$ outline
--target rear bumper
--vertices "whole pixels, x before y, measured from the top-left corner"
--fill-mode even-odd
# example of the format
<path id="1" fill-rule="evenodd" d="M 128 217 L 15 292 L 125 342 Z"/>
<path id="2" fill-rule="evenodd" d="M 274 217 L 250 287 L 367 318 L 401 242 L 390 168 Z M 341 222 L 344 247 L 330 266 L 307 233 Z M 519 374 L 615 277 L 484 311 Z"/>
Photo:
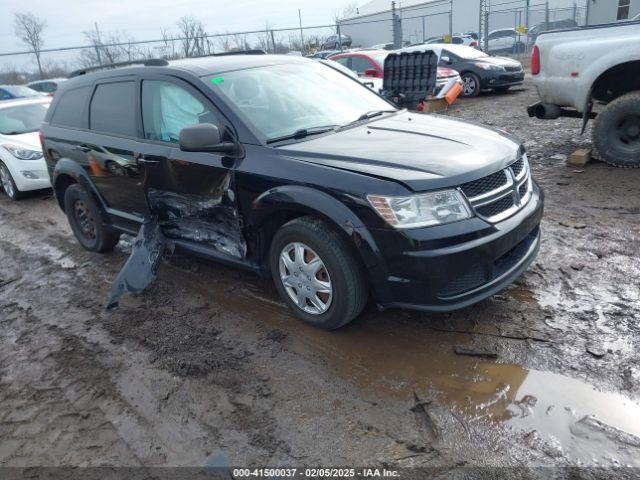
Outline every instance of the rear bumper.
<path id="1" fill-rule="evenodd" d="M 543 211 L 543 194 L 534 182 L 533 194 L 528 203 L 512 217 L 493 225 L 476 218 L 439 227 L 400 232 L 374 233 L 387 267 L 389 275 L 382 285 L 374 285 L 374 292 L 383 292 L 382 298 L 377 298 L 379 304 L 386 308 L 396 307 L 428 311 L 450 311 L 466 307 L 487 298 L 505 288 L 518 278 L 536 257 L 540 243 L 540 223 Z"/>

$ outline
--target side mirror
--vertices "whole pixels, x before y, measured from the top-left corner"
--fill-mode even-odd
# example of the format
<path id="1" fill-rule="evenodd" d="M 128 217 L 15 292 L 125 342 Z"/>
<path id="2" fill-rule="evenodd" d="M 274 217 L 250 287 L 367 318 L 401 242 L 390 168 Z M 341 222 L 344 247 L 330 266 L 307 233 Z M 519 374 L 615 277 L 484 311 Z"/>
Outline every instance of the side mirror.
<path id="1" fill-rule="evenodd" d="M 448 56 L 442 56 L 441 59 L 444 62 L 448 64 L 451 64 L 452 62 L 451 58 Z"/>
<path id="2" fill-rule="evenodd" d="M 210 123 L 204 123 L 200 124 L 190 125 L 180 129 L 179 140 L 179 146 L 182 151 L 193 152 L 208 152 L 233 154 L 236 150 L 236 145 L 232 142 L 222 142 L 220 132 L 217 126 Z"/>
<path id="3" fill-rule="evenodd" d="M 366 69 L 364 72 L 364 76 L 367 77 L 378 77 L 378 73 L 376 69 L 370 68 L 371 69 Z"/>

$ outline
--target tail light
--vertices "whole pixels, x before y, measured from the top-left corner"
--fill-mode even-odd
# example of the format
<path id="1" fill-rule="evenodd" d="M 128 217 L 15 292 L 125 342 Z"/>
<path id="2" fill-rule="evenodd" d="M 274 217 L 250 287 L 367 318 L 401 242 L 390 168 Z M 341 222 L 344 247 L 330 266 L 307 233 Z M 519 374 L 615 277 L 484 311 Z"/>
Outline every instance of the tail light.
<path id="1" fill-rule="evenodd" d="M 472 47 L 476 47 L 478 46 L 478 42 L 474 40 L 470 43 L 471 48 Z"/>
<path id="2" fill-rule="evenodd" d="M 536 75 L 540 73 L 541 68 L 540 59 L 540 54 L 539 49 L 537 45 L 534 45 L 533 50 L 532 48 L 531 63 L 531 71 L 532 75 Z"/>

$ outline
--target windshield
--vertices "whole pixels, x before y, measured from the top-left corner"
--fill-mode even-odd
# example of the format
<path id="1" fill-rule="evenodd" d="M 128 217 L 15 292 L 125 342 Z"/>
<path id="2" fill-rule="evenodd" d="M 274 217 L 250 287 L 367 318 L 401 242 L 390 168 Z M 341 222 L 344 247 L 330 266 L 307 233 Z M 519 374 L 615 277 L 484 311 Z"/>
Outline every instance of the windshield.
<path id="1" fill-rule="evenodd" d="M 12 85 L 8 86 L 1 87 L 6 90 L 12 94 L 17 97 L 40 96 L 38 92 L 28 87 L 21 85 Z"/>
<path id="2" fill-rule="evenodd" d="M 466 59 L 475 59 L 487 57 L 489 56 L 487 54 L 475 48 L 466 46 L 458 45 L 447 45 L 446 49 L 455 55 L 461 58 Z"/>
<path id="3" fill-rule="evenodd" d="M 34 132 L 39 130 L 48 107 L 48 103 L 38 103 L 5 108 L 0 108 L 0 134 L 6 135 L 10 135 Z"/>
<path id="4" fill-rule="evenodd" d="M 260 67 L 234 71 L 207 77 L 207 83 L 214 90 L 223 94 L 241 111 L 247 122 L 251 124 L 269 140 L 289 135 L 301 130 L 343 125 L 356 120 L 366 113 L 379 110 L 395 110 L 392 106 L 369 89 L 358 82 L 319 62 L 308 61 Z"/>

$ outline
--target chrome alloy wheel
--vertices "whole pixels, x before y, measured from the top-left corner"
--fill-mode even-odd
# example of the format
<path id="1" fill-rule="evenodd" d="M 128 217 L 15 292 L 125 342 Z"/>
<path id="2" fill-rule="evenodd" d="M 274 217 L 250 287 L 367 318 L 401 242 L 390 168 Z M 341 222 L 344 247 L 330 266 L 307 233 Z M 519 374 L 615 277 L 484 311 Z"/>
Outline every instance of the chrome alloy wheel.
<path id="1" fill-rule="evenodd" d="M 14 198 L 15 194 L 13 183 L 8 168 L 4 164 L 0 164 L 0 179 L 3 188 L 5 192 L 9 197 Z"/>
<path id="2" fill-rule="evenodd" d="M 465 76 L 463 79 L 463 92 L 465 96 L 471 96 L 475 93 L 477 86 L 476 82 L 474 77 L 470 76 Z"/>
<path id="3" fill-rule="evenodd" d="M 318 315 L 327 311 L 331 304 L 332 298 L 332 285 L 327 268 L 321 258 L 308 246 L 300 242 L 293 242 L 285 246 L 280 253 L 279 262 L 280 279 L 287 293 L 293 302 L 302 310 L 309 314 Z"/>

